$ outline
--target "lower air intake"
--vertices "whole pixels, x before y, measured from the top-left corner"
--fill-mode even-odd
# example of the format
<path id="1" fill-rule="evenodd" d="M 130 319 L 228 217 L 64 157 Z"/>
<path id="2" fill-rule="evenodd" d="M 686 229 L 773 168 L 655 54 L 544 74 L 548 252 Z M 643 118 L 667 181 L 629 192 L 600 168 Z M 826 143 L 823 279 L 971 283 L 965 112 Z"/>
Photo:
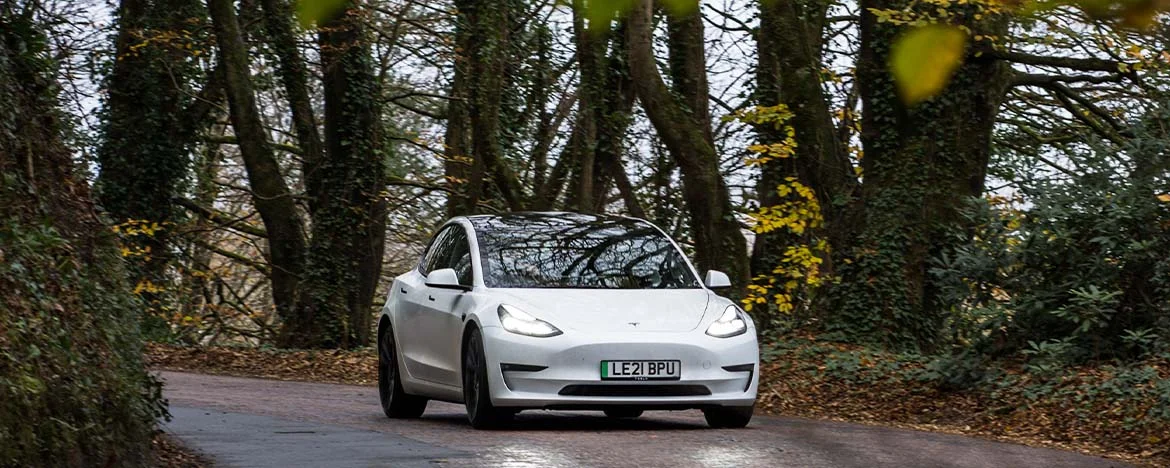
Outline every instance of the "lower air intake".
<path id="1" fill-rule="evenodd" d="M 558 394 L 565 396 L 616 397 L 658 397 L 681 396 L 704 396 L 712 394 L 705 385 L 655 385 L 651 384 L 641 385 L 622 384 L 617 385 L 575 384 L 565 386 Z"/>

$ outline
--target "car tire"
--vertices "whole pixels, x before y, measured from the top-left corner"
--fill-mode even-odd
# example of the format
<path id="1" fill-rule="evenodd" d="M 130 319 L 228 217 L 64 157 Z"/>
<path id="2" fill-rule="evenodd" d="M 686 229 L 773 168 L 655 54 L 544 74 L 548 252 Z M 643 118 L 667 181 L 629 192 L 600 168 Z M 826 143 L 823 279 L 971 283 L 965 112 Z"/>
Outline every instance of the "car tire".
<path id="1" fill-rule="evenodd" d="M 482 338 L 478 329 L 472 329 L 467 339 L 463 354 L 463 387 L 464 401 L 470 424 L 476 429 L 493 429 L 501 427 L 515 415 L 515 411 L 495 407 L 491 400 L 487 365 Z"/>
<path id="2" fill-rule="evenodd" d="M 420 417 L 425 410 L 428 400 L 424 398 L 406 393 L 402 387 L 398 365 L 396 344 L 391 327 L 388 325 L 383 327 L 378 339 L 378 354 L 379 358 L 378 371 L 378 388 L 382 409 L 387 417 L 397 419 L 411 419 Z"/>
<path id="3" fill-rule="evenodd" d="M 608 417 L 613 418 L 628 419 L 632 419 L 640 417 L 644 411 L 640 409 L 621 408 L 605 409 L 604 414 Z"/>
<path id="4" fill-rule="evenodd" d="M 704 416 L 709 426 L 713 428 L 742 428 L 748 425 L 753 415 L 754 405 L 745 407 L 724 407 L 708 408 L 703 410 Z"/>

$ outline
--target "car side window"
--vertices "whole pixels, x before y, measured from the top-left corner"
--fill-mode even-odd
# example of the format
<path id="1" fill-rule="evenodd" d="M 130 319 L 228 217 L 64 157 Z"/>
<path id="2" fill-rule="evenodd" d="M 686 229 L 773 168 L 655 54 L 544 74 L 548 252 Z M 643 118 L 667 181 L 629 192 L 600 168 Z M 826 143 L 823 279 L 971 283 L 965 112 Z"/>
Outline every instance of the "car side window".
<path id="1" fill-rule="evenodd" d="M 452 245 L 450 260 L 447 267 L 454 269 L 461 285 L 472 286 L 472 264 L 470 248 L 467 236 L 464 229 L 458 227 L 452 231 L 450 238 Z"/>
<path id="2" fill-rule="evenodd" d="M 448 239 L 451 238 L 452 228 L 458 226 L 450 226 L 440 231 L 432 240 L 426 253 L 420 262 L 419 269 L 420 273 L 425 276 L 435 269 L 444 268 L 450 256 L 450 243 Z"/>

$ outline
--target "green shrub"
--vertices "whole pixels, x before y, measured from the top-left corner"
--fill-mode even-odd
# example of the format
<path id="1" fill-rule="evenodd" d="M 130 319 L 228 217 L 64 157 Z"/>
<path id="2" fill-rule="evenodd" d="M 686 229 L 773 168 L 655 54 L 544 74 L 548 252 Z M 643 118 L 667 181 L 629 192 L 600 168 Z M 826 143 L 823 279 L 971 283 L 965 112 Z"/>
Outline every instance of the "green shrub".
<path id="1" fill-rule="evenodd" d="M 994 375 L 998 375 L 983 356 L 967 350 L 953 355 L 939 357 L 930 361 L 922 368 L 917 370 L 913 375 L 915 380 L 930 383 L 942 391 L 954 391 L 965 390 L 987 382 Z"/>
<path id="2" fill-rule="evenodd" d="M 134 311 L 139 307 L 116 278 L 121 266 L 118 259 L 109 253 L 88 259 L 78 258 L 78 246 L 47 225 L 28 226 L 13 218 L 5 218 L 0 225 L 0 300 L 4 311 L 0 318 L 0 423 L 0 466 L 104 465 L 112 461 L 130 465 L 143 461 L 155 419 L 165 411 L 160 398 L 161 385 L 144 372 Z"/>
<path id="3" fill-rule="evenodd" d="M 1074 179 L 1061 181 L 1034 181 L 1023 185 L 1026 203 L 1007 204 L 978 200 L 966 212 L 975 227 L 970 243 L 937 260 L 931 272 L 943 286 L 944 303 L 952 304 L 949 324 L 957 346 L 974 346 L 979 350 L 996 356 L 1028 350 L 1037 370 L 1095 359 L 1136 359 L 1164 348 L 1170 332 L 1170 209 L 1170 183 L 1164 170 L 1141 176 L 1138 168 L 1119 164 L 1110 155 L 1092 151 L 1079 160 L 1080 172 Z M 1058 342 L 1062 344 L 1061 362 L 1044 361 L 1054 353 Z"/>

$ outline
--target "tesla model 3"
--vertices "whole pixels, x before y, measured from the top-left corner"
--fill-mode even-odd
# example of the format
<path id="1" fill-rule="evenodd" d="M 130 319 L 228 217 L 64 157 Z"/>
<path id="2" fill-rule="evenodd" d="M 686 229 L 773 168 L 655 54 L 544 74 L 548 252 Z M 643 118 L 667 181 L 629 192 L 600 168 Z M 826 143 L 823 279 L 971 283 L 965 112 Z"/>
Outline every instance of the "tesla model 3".
<path id="1" fill-rule="evenodd" d="M 751 418 L 757 392 L 759 355 L 754 325 L 746 313 L 714 291 L 731 286 L 726 274 L 709 270 L 701 280 L 676 243 L 652 223 L 634 218 L 563 213 L 517 213 L 458 217 L 447 221 L 434 235 L 416 267 L 395 279 L 378 322 L 379 392 L 384 413 L 391 418 L 419 418 L 430 399 L 464 404 L 473 428 L 497 427 L 525 409 L 600 410 L 614 418 L 635 418 L 647 410 L 701 409 L 710 427 L 745 427 Z"/>

